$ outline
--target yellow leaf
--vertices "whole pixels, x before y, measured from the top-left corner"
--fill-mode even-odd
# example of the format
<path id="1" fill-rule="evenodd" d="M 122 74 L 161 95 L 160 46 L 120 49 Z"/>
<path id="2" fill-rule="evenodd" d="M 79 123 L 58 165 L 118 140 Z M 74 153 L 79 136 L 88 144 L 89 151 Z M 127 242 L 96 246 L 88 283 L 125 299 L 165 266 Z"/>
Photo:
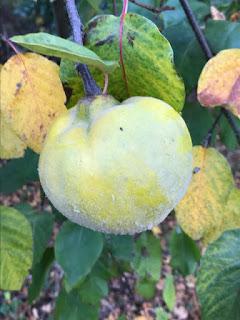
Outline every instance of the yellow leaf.
<path id="1" fill-rule="evenodd" d="M 18 158 L 23 156 L 26 148 L 26 146 L 11 129 L 9 125 L 5 122 L 1 114 L 0 115 L 0 129 L 1 133 L 0 148 L 0 157 L 1 159 L 5 159 Z"/>
<path id="2" fill-rule="evenodd" d="M 240 49 L 228 49 L 219 52 L 216 56 L 209 60 L 202 71 L 198 83 L 198 99 L 201 104 L 208 107 L 223 106 L 237 116 L 240 117 Z"/>
<path id="3" fill-rule="evenodd" d="M 0 140 L 0 157 L 1 159 L 5 159 L 18 158 L 23 156 L 26 146 L 17 136 L 12 130 L 9 125 L 7 125 L 3 118 L 2 114 L 0 112 L 0 135 L 1 133 Z M 0 74 L 1 72 L 2 66 L 0 63 Z M 1 81 L 0 83 L 0 88 L 1 86 Z M 1 104 L 1 100 L 0 98 L 0 102 Z"/>
<path id="4" fill-rule="evenodd" d="M 206 244 L 214 240 L 225 230 L 234 227 L 234 223 L 239 225 L 239 212 L 236 214 L 237 206 L 237 201 L 240 202 L 239 193 L 235 191 L 236 189 L 230 167 L 227 161 L 216 149 L 212 148 L 206 149 L 200 146 L 193 147 L 194 167 L 194 174 L 188 190 L 186 194 L 175 209 L 178 222 L 185 232 L 192 238 L 196 240 L 202 238 Z"/>
<path id="5" fill-rule="evenodd" d="M 226 204 L 224 212 L 225 213 L 224 218 L 222 222 L 221 230 L 225 230 L 229 229 L 240 228 L 240 189 L 234 188 L 233 188 L 228 198 L 227 204 Z"/>
<path id="6" fill-rule="evenodd" d="M 59 76 L 59 67 L 54 63 L 45 58 L 40 55 L 32 53 L 18 54 L 10 58 L 4 65 L 1 72 L 1 111 L 5 120 L 22 141 L 36 152 L 40 152 L 44 139 L 53 120 L 60 114 L 66 111 L 64 103 L 66 99 L 65 94 Z"/>

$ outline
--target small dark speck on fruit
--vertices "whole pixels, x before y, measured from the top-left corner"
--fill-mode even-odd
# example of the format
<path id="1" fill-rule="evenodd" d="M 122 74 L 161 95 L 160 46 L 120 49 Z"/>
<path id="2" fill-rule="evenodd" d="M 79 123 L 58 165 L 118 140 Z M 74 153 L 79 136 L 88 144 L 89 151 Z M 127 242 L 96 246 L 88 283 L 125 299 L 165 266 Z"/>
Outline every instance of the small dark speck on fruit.
<path id="1" fill-rule="evenodd" d="M 124 128 L 120 127 L 120 130 L 123 131 L 123 129 Z"/>
<path id="2" fill-rule="evenodd" d="M 194 174 L 198 173 L 201 169 L 199 167 L 195 167 L 193 170 L 193 174 Z"/>

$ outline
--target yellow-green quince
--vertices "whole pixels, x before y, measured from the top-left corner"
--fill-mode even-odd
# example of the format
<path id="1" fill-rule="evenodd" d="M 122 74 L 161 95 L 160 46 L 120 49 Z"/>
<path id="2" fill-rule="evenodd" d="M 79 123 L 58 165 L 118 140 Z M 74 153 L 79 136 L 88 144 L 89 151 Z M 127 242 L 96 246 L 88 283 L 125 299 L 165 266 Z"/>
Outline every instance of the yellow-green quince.
<path id="1" fill-rule="evenodd" d="M 132 97 L 120 104 L 112 96 L 99 96 L 91 98 L 84 98 L 77 105 L 55 120 L 48 134 L 40 157 L 39 170 L 40 180 L 45 193 L 53 204 L 61 213 L 74 222 L 91 229 L 108 233 L 123 234 L 132 234 L 146 230 L 163 221 L 185 194 L 192 176 L 192 145 L 190 136 L 184 120 L 173 108 L 166 103 L 158 99 L 149 97 Z"/>

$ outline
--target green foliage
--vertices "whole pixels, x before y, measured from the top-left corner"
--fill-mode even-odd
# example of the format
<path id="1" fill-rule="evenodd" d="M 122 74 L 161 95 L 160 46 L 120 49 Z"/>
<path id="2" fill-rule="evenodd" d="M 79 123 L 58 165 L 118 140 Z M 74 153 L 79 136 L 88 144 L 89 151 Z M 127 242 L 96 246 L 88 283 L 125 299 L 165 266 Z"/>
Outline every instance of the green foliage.
<path id="1" fill-rule="evenodd" d="M 159 280 L 161 271 L 161 257 L 162 259 L 160 240 L 153 235 L 152 233 L 148 232 L 143 232 L 136 241 L 134 251 L 135 251 L 135 255 L 133 259 L 131 264 L 133 269 L 137 274 L 138 276 L 143 278 L 148 277 L 152 278 L 152 280 L 157 281 Z"/>
<path id="2" fill-rule="evenodd" d="M 159 307 L 155 309 L 156 319 L 157 320 L 168 320 L 169 318 L 169 317 L 167 313 L 163 308 Z"/>
<path id="3" fill-rule="evenodd" d="M 55 311 L 55 319 L 58 320 L 67 320 L 65 319 L 72 320 L 87 320 L 85 319 L 97 320 L 98 318 L 98 309 L 93 307 L 91 304 L 84 303 L 81 298 L 77 289 L 73 290 L 69 293 L 67 293 L 65 289 L 62 289 L 57 299 Z"/>
<path id="4" fill-rule="evenodd" d="M 39 32 L 41 33 L 29 34 L 22 36 L 14 36 L 10 40 L 26 48 L 38 53 L 67 59 L 74 62 L 79 62 L 83 63 L 96 67 L 105 72 L 110 72 L 114 70 L 118 65 L 118 63 L 113 61 L 104 61 L 100 58 L 95 53 L 84 46 L 80 46 L 72 41 L 59 37 L 47 33 Z"/>
<path id="5" fill-rule="evenodd" d="M 109 85 L 108 89 L 109 93 L 119 100 L 123 100 L 129 96 L 152 96 L 163 100 L 179 111 L 182 109 L 185 95 L 184 84 L 177 74 L 173 64 L 173 54 L 172 49 L 169 43 L 161 34 L 156 26 L 149 20 L 141 16 L 133 14 L 128 14 L 125 18 L 123 40 L 124 63 L 127 81 L 123 80 L 121 67 L 109 76 Z M 97 54 L 103 59 L 119 60 L 119 27 L 120 19 L 117 17 L 104 15 L 106 16 L 99 16 L 90 21 L 86 28 L 86 36 L 85 38 L 86 46 Z M 68 68 L 74 68 L 74 65 L 64 64 L 61 71 L 62 80 L 67 82 L 69 85 L 73 84 L 74 96 L 76 91 L 76 80 L 73 82 L 73 72 Z M 94 69 L 91 69 L 94 77 L 101 87 L 103 87 L 103 75 Z M 151 52 L 147 49 L 151 47 Z M 64 65 L 67 70 L 64 70 Z"/>
<path id="6" fill-rule="evenodd" d="M 133 248 L 134 242 L 132 237 L 130 236 L 113 235 L 105 237 L 107 238 L 107 243 L 109 247 L 109 249 L 115 259 L 118 260 L 131 261 L 131 260 L 133 256 Z"/>
<path id="7" fill-rule="evenodd" d="M 240 31 L 240 23 L 227 21 L 219 21 L 209 20 L 206 25 L 206 35 L 207 39 L 210 43 L 212 50 L 216 53 L 220 51 L 221 50 L 229 48 L 240 48 L 240 36 L 239 38 Z"/>
<path id="8" fill-rule="evenodd" d="M 91 305 L 96 306 L 100 304 L 100 299 L 107 295 L 108 293 L 108 285 L 106 280 L 96 275 L 95 276 L 93 271 L 86 279 L 78 288 L 79 294 L 83 302 L 93 304 Z"/>
<path id="9" fill-rule="evenodd" d="M 186 16 L 179 1 L 177 0 L 168 0 L 167 2 L 166 0 L 166 5 L 176 8 L 174 10 L 166 11 L 162 13 L 163 18 L 164 22 L 164 27 L 166 28 L 173 25 L 178 25 L 179 23 L 186 22 L 187 20 Z M 200 23 L 204 22 L 204 18 L 210 13 L 210 10 L 209 5 L 203 2 L 195 0 L 188 0 L 189 4 L 195 15 L 197 19 Z"/>
<path id="10" fill-rule="evenodd" d="M 199 103 L 195 102 L 191 103 L 190 102 L 186 102 L 182 115 L 186 123 L 191 135 L 193 145 L 200 145 L 207 134 L 208 131 L 211 127 L 214 121 L 213 115 L 205 108 L 201 107 Z"/>
<path id="11" fill-rule="evenodd" d="M 137 294 L 138 294 L 144 298 L 147 299 L 151 299 L 154 297 L 155 293 L 155 285 L 156 285 L 155 281 L 151 280 L 152 279 L 142 278 L 138 278 L 137 280 L 135 289 Z"/>
<path id="12" fill-rule="evenodd" d="M 187 93 L 190 93 L 192 89 L 196 86 L 201 71 L 206 61 L 203 53 L 189 24 L 182 8 L 178 0 L 171 0 L 166 3 L 176 8 L 176 10 L 163 12 L 164 28 L 164 34 L 170 42 L 173 48 L 174 52 L 174 60 L 178 71 L 182 77 L 183 77 Z M 198 20 L 202 23 L 207 15 L 209 14 L 209 6 L 205 3 L 194 0 L 191 0 L 190 4 Z M 181 33 L 181 37 L 179 36 Z"/>
<path id="13" fill-rule="evenodd" d="M 235 135 L 226 118 L 227 117 L 222 117 L 220 121 L 220 135 L 221 141 L 225 144 L 229 151 L 230 150 L 234 150 L 238 148 L 238 143 Z M 235 117 L 234 119 L 238 126 L 240 127 L 240 121 L 239 119 Z"/>
<path id="14" fill-rule="evenodd" d="M 55 249 L 56 259 L 63 269 L 65 273 L 65 284 L 68 291 L 77 286 L 82 279 L 89 273 L 102 252 L 103 244 L 103 238 L 101 234 L 79 226 L 68 221 L 64 223 L 57 237 L 55 245 Z"/>
<path id="15" fill-rule="evenodd" d="M 0 289 L 5 290 L 20 290 L 23 280 L 27 275 L 32 263 L 32 234 L 31 227 L 28 221 L 21 212 L 13 208 L 2 206 L 0 206 L 0 279 Z"/>
<path id="16" fill-rule="evenodd" d="M 213 320 L 240 319 L 240 307 L 239 303 L 240 295 L 240 229 L 225 232 L 221 237 L 210 245 L 201 260 L 200 270 L 197 279 L 197 290 L 201 305 L 202 317 L 203 320 Z"/>
<path id="17" fill-rule="evenodd" d="M 136 272 L 137 275 L 136 292 L 147 299 L 153 298 L 155 291 L 155 286 L 160 277 L 161 269 L 162 258 L 160 240 L 153 235 L 152 233 L 148 232 L 143 232 L 135 242 L 134 252 L 134 256 L 131 265 L 132 269 Z"/>
<path id="18" fill-rule="evenodd" d="M 0 192 L 5 193 L 9 193 L 13 192 L 25 184 L 29 182 L 38 180 L 37 163 L 38 165 L 38 155 L 31 151 L 27 150 L 24 157 L 22 158 L 11 160 L 4 165 L 0 166 Z"/>
<path id="19" fill-rule="evenodd" d="M 168 273 L 164 281 L 163 299 L 167 306 L 170 311 L 172 311 L 174 308 L 176 301 L 176 295 L 174 283 L 174 279 L 172 275 Z"/>
<path id="20" fill-rule="evenodd" d="M 50 267 L 54 260 L 54 249 L 52 248 L 47 248 L 42 256 L 41 260 L 33 266 L 32 273 L 32 282 L 29 288 L 28 294 L 28 298 L 30 305 L 36 299 L 37 299 L 43 286 Z"/>
<path id="21" fill-rule="evenodd" d="M 47 245 L 49 240 L 50 239 L 53 227 L 53 217 L 50 213 L 44 212 L 40 213 L 34 210 L 29 204 L 25 203 L 21 203 L 21 204 L 14 206 L 23 213 L 30 223 L 32 227 L 33 237 L 33 265 L 34 265 L 40 261 Z"/>
<path id="22" fill-rule="evenodd" d="M 177 226 L 176 229 L 172 231 L 170 242 L 171 265 L 175 269 L 181 272 L 185 276 L 195 272 L 196 268 L 201 256 L 200 251 L 198 247 L 194 241 Z"/>

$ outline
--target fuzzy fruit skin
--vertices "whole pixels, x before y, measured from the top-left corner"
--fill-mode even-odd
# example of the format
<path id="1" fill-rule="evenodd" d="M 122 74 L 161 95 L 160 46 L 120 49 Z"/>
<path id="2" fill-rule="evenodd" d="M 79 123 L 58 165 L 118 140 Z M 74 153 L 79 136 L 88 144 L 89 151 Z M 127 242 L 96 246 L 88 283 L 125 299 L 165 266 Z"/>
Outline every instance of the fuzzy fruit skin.
<path id="1" fill-rule="evenodd" d="M 146 230 L 163 221 L 184 195 L 190 182 L 192 174 L 192 143 L 186 124 L 179 114 L 171 107 L 163 101 L 149 97 L 133 97 L 120 104 L 113 98 L 109 96 L 98 96 L 90 100 L 86 98 L 55 121 L 48 134 L 40 156 L 39 171 L 40 180 L 45 193 L 56 208 L 64 215 L 74 222 L 91 229 L 108 233 L 123 234 L 132 234 Z"/>

